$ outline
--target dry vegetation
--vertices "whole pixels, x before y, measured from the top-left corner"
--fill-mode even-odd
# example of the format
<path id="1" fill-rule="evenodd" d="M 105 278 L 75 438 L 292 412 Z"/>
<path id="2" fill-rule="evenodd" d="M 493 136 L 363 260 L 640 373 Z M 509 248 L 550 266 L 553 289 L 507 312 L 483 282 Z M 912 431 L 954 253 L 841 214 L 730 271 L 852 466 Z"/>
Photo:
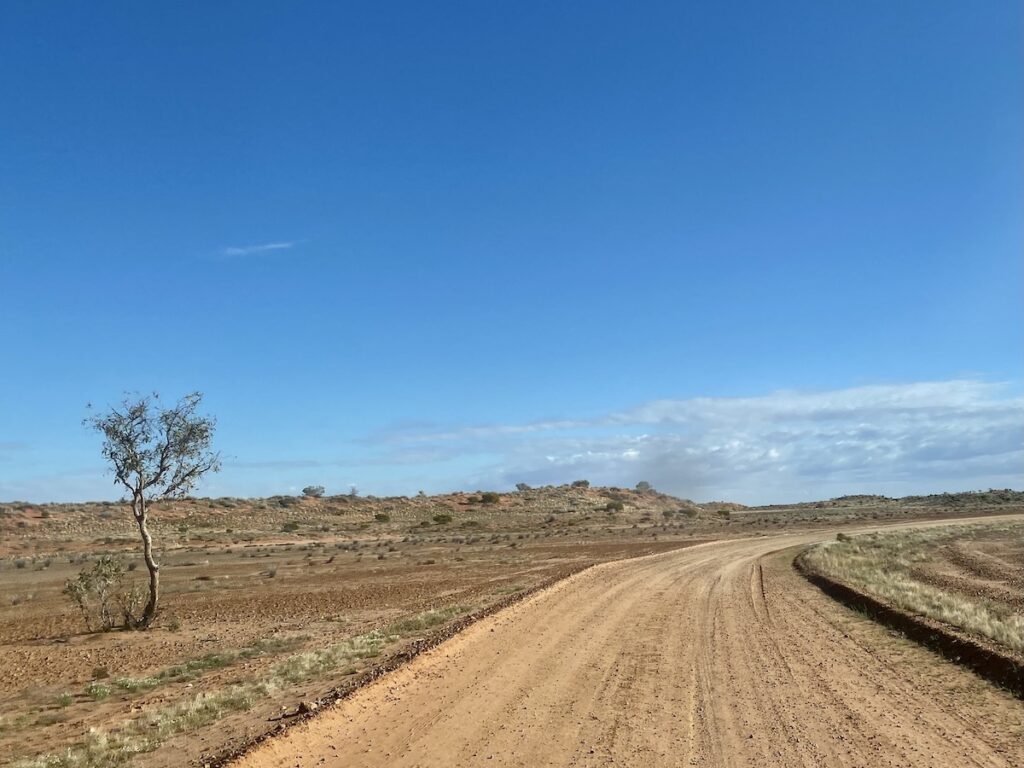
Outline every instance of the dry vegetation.
<path id="1" fill-rule="evenodd" d="M 862 522 L 1022 511 L 1022 494 L 999 492 L 898 500 L 861 496 L 812 504 L 754 509 L 727 503 L 697 504 L 656 493 L 576 485 L 500 494 L 481 493 L 392 498 L 352 497 L 241 499 L 191 499 L 154 506 L 152 526 L 162 567 L 165 602 L 156 626 L 148 631 L 86 632 L 82 619 L 61 592 L 67 581 L 106 554 L 124 560 L 129 577 L 143 578 L 133 520 L 124 505 L 109 503 L 33 505 L 13 502 L 0 507 L 0 762 L 24 766 L 197 765 L 259 736 L 307 702 L 351 685 L 412 642 L 466 615 L 593 563 L 670 549 L 716 538 Z"/>
<path id="2" fill-rule="evenodd" d="M 993 642 L 1015 653 L 1024 652 L 1024 525 L 980 524 L 874 534 L 840 538 L 812 548 L 805 556 L 806 563 L 817 572 L 882 599 L 893 606 L 949 625 L 956 629 Z"/>

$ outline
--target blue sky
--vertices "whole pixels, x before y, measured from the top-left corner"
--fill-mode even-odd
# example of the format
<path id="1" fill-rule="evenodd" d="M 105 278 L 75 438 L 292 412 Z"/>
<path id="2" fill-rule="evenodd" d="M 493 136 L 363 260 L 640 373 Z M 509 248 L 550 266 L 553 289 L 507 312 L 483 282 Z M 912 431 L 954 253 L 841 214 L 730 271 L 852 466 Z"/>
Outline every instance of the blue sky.
<path id="1" fill-rule="evenodd" d="M 1018 2 L 895 3 L 174 3 L 5 2 L 0 9 L 0 404 L 0 499 L 59 500 L 117 496 L 99 458 L 97 439 L 79 426 L 86 403 L 113 403 L 124 391 L 205 392 L 227 466 L 199 492 L 248 496 L 286 492 L 310 483 L 380 494 L 589 479 L 631 485 L 642 478 L 683 496 L 768 502 L 872 491 L 899 493 L 1021 484 L 1024 473 L 1024 226 L 1023 10 Z"/>

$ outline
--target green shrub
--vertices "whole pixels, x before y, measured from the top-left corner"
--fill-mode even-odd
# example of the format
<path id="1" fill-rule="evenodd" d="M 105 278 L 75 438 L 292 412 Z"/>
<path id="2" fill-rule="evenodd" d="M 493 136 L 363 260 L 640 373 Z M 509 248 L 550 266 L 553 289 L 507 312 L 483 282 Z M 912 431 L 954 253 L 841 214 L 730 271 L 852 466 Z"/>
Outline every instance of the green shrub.
<path id="1" fill-rule="evenodd" d="M 283 524 L 281 528 L 282 532 L 294 532 L 298 530 L 300 526 L 299 522 L 295 521 L 288 521 Z"/>
<path id="2" fill-rule="evenodd" d="M 374 519 L 378 522 L 388 522 L 392 519 L 389 514 L 381 512 L 374 515 Z"/>
<path id="3" fill-rule="evenodd" d="M 452 515 L 447 513 L 438 513 L 433 516 L 434 522 L 439 525 L 451 523 L 453 519 Z"/>
<path id="4" fill-rule="evenodd" d="M 495 492 L 485 492 L 480 495 L 480 502 L 484 504 L 496 504 L 500 502 L 500 495 Z"/>
<path id="5" fill-rule="evenodd" d="M 140 599 L 140 593 L 136 586 L 127 582 L 123 563 L 112 556 L 103 555 L 90 568 L 84 569 L 73 579 L 67 581 L 63 591 L 70 601 L 80 610 L 88 631 L 93 631 L 94 627 L 106 631 L 117 625 L 121 619 L 125 626 L 132 626 L 134 613 Z"/>
<path id="6" fill-rule="evenodd" d="M 88 685 L 85 690 L 86 694 L 95 701 L 99 701 L 105 699 L 110 695 L 111 691 L 110 687 L 101 683 L 93 682 Z"/>

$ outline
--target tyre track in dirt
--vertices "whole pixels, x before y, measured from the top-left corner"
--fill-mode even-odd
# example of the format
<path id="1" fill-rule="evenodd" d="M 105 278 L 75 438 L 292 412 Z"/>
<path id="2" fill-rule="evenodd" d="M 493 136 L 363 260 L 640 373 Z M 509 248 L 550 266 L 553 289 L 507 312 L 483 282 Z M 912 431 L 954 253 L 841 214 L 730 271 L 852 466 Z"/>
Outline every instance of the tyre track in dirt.
<path id="1" fill-rule="evenodd" d="M 925 650 L 843 609 L 797 575 L 781 550 L 831 537 L 827 532 L 720 542 L 595 567 L 484 620 L 314 718 L 262 744 L 234 764 L 242 768 L 303 768 L 315 766 L 787 766 L 1024 766 L 1024 704 Z"/>

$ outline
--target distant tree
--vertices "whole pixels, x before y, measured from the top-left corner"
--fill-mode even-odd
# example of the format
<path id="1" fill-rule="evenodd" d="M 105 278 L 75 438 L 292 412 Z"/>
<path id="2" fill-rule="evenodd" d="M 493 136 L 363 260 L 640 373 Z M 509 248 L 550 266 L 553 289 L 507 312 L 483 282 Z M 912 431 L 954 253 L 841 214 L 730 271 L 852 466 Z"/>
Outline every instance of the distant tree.
<path id="1" fill-rule="evenodd" d="M 516 490 L 520 492 L 525 492 L 531 490 L 531 486 L 525 483 L 521 482 L 516 484 Z"/>
<path id="2" fill-rule="evenodd" d="M 641 481 L 636 484 L 636 489 L 638 492 L 645 493 L 653 490 L 652 485 L 647 481 Z"/>
<path id="3" fill-rule="evenodd" d="M 358 490 L 356 486 L 351 484 L 350 489 L 348 495 L 350 497 L 357 497 L 358 495 Z"/>
<path id="4" fill-rule="evenodd" d="M 590 484 L 588 480 L 579 480 L 571 482 L 572 487 L 577 488 L 585 488 L 583 489 L 589 488 Z"/>
<path id="5" fill-rule="evenodd" d="M 87 417 L 83 423 L 103 435 L 102 454 L 110 464 L 116 481 L 130 494 L 133 515 L 141 537 L 143 557 L 149 573 L 149 595 L 141 615 L 126 617 L 126 624 L 137 629 L 147 629 L 156 617 L 159 597 L 159 566 L 154 559 L 152 539 L 148 527 L 150 504 L 159 500 L 185 497 L 206 473 L 219 471 L 220 455 L 209 450 L 216 423 L 213 418 L 197 415 L 203 394 L 196 392 L 185 396 L 170 408 L 161 408 L 158 395 L 129 397 L 106 413 Z"/>
<path id="6" fill-rule="evenodd" d="M 307 497 L 318 498 L 325 496 L 325 490 L 324 486 L 318 485 L 310 485 L 312 486 L 307 486 L 302 489 L 302 494 Z"/>

